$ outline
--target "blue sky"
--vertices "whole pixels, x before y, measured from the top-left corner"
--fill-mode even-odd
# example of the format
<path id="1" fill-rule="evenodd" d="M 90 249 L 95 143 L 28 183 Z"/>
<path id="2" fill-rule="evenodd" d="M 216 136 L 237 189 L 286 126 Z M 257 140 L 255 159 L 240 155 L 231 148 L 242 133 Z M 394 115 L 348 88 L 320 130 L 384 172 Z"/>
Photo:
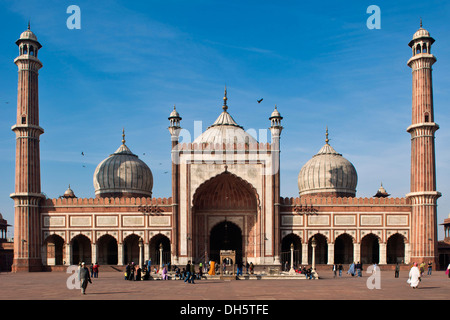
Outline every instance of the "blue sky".
<path id="1" fill-rule="evenodd" d="M 14 191 L 15 135 L 11 130 L 16 118 L 17 84 L 17 68 L 13 61 L 19 52 L 15 42 L 31 19 L 31 28 L 43 46 L 38 55 L 44 66 L 39 72 L 40 123 L 46 132 L 41 137 L 41 168 L 42 190 L 50 199 L 62 195 L 69 183 L 78 197 L 94 197 L 93 176 L 96 165 L 119 147 L 124 126 L 128 147 L 150 166 L 154 176 L 153 196 L 170 197 L 170 143 L 167 118 L 174 104 L 183 118 L 182 127 L 193 133 L 195 121 L 203 121 L 203 130 L 220 115 L 224 86 L 228 88 L 228 111 L 244 129 L 266 129 L 270 126 L 268 118 L 276 104 L 283 117 L 281 169 L 281 195 L 288 197 L 298 197 L 297 175 L 301 168 L 324 144 L 326 125 L 329 129 L 330 144 L 354 165 L 358 173 L 357 197 L 369 197 L 375 194 L 381 182 L 393 197 L 402 197 L 409 192 L 410 136 L 406 131 L 411 121 L 411 70 L 406 64 L 412 52 L 408 45 L 422 18 L 424 26 L 436 40 L 432 50 L 437 59 L 433 73 L 435 118 L 440 127 L 436 134 L 437 189 L 444 195 L 438 200 L 438 224 L 450 213 L 450 152 L 447 142 L 450 135 L 450 113 L 447 103 L 450 99 L 450 46 L 448 32 L 450 5 L 447 1 L 341 1 L 304 2 L 294 1 L 62 1 L 4 1 L 0 2 L 0 111 L 0 211 L 11 225 L 14 220 L 13 200 L 8 197 Z M 81 8 L 81 30 L 69 30 L 66 25 L 68 6 L 74 4 Z M 368 30 L 366 9 L 373 3 L 381 8 L 381 29 Z M 439 225 L 439 238 L 443 238 L 443 230 Z M 259 105 L 255 100 L 265 98 Z"/>

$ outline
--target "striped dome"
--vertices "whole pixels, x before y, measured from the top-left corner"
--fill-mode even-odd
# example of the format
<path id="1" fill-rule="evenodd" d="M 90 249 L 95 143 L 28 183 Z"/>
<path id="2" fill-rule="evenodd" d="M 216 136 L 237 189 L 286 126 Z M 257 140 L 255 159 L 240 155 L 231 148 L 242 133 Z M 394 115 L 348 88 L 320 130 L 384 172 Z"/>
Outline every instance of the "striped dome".
<path id="1" fill-rule="evenodd" d="M 300 171 L 298 179 L 299 192 L 300 196 L 306 195 L 319 196 L 348 196 L 353 197 L 356 195 L 357 175 L 356 170 L 352 164 L 340 154 L 335 151 L 327 142 L 316 155 L 305 164 Z"/>
<path id="2" fill-rule="evenodd" d="M 133 153 L 132 153 L 123 140 L 123 144 L 112 154 L 98 165 L 95 171 L 93 180 L 94 182 L 95 193 L 97 197 L 121 197 L 125 196 L 134 197 L 151 197 L 153 184 L 153 176 L 149 167 Z"/>

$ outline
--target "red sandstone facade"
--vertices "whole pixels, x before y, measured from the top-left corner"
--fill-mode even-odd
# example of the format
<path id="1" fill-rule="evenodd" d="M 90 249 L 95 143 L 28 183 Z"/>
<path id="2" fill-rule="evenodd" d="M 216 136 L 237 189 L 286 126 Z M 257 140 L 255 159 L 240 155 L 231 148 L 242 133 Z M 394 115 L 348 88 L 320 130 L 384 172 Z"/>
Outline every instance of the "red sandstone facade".
<path id="1" fill-rule="evenodd" d="M 43 199 L 40 188 L 39 137 L 43 132 L 38 120 L 38 70 L 43 66 L 36 56 L 40 45 L 32 32 L 26 30 L 18 41 L 20 55 L 15 61 L 19 68 L 17 122 L 13 129 L 17 138 L 16 169 L 16 190 L 11 196 L 15 202 L 15 242 L 13 271 L 32 271 L 76 264 L 80 261 L 121 266 L 132 261 L 142 263 L 151 258 L 153 265 L 161 263 L 183 264 L 189 260 L 205 262 L 217 255 L 217 249 L 237 249 L 243 260 L 262 265 L 280 266 L 288 258 L 285 254 L 293 244 L 295 252 L 295 263 L 303 265 L 311 263 L 311 239 L 317 240 L 316 262 L 326 264 L 354 262 L 388 264 L 436 259 L 436 201 L 440 194 L 436 190 L 434 134 L 438 127 L 434 122 L 432 97 L 431 66 L 436 59 L 429 52 L 433 41 L 421 27 L 410 45 L 415 53 L 408 63 L 413 70 L 413 92 L 412 125 L 407 129 L 411 134 L 411 192 L 404 198 L 375 197 L 371 198 L 341 197 L 335 193 L 325 193 L 320 196 L 303 196 L 295 198 L 281 198 L 279 173 L 281 122 L 282 118 L 276 108 L 270 118 L 272 143 L 264 144 L 178 144 L 181 118 L 175 108 L 169 117 L 172 148 L 172 196 L 167 199 L 158 199 L 123 196 L 117 198 L 101 197 L 78 200 L 72 192 L 65 199 Z M 228 114 L 225 94 L 223 112 L 214 125 L 221 129 L 230 126 L 240 128 Z M 230 156 L 226 161 L 220 156 Z M 271 174 L 259 174 L 271 170 Z"/>

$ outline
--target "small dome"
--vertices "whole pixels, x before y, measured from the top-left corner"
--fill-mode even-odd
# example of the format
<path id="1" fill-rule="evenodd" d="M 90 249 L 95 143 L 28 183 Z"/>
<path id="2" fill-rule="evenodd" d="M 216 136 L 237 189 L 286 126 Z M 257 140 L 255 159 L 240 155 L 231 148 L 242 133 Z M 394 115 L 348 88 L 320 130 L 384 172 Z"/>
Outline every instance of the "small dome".
<path id="1" fill-rule="evenodd" d="M 35 34 L 30 30 L 28 29 L 21 34 L 19 39 L 22 40 L 32 40 L 37 42 L 37 38 Z"/>
<path id="2" fill-rule="evenodd" d="M 281 115 L 277 109 L 277 106 L 275 106 L 275 108 L 271 115 L 269 119 L 276 118 L 282 118 Z"/>
<path id="3" fill-rule="evenodd" d="M 381 185 L 377 192 L 374 196 L 375 197 L 388 197 L 390 194 L 389 195 L 385 189 L 382 184 Z"/>
<path id="4" fill-rule="evenodd" d="M 73 191 L 70 187 L 70 184 L 67 190 L 66 190 L 64 194 L 64 198 L 76 198 L 76 197 Z"/>
<path id="5" fill-rule="evenodd" d="M 36 43 L 37 44 L 37 48 L 39 49 L 42 47 L 40 43 L 38 41 L 36 36 L 30 29 L 30 25 L 28 25 L 28 29 L 21 33 L 20 37 L 19 38 L 16 42 L 17 46 L 18 45 L 23 41 L 32 41 Z"/>
<path id="6" fill-rule="evenodd" d="M 300 171 L 298 178 L 299 196 L 307 195 L 322 196 L 354 197 L 356 195 L 357 175 L 356 170 L 352 164 L 340 154 L 335 151 L 328 143 L 328 137 L 327 142 L 316 155 L 305 164 Z"/>
<path id="7" fill-rule="evenodd" d="M 153 176 L 150 168 L 131 151 L 125 144 L 125 139 L 121 146 L 112 154 L 98 165 L 95 171 L 93 179 L 96 197 L 121 197 L 125 196 L 132 197 L 151 197 L 153 184 Z"/>
<path id="8" fill-rule="evenodd" d="M 425 29 L 421 27 L 414 33 L 413 38 L 413 40 L 424 37 L 430 37 L 430 33 Z"/>
<path id="9" fill-rule="evenodd" d="M 175 105 L 174 108 L 172 112 L 171 113 L 170 112 L 169 119 L 174 118 L 180 118 L 180 116 L 176 109 Z"/>

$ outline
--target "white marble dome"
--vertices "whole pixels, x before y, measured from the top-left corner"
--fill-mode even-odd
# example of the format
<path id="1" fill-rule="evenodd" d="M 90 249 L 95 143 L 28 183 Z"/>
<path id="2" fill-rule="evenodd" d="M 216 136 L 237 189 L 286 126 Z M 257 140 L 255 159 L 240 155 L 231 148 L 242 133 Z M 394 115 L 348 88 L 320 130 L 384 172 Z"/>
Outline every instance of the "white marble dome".
<path id="1" fill-rule="evenodd" d="M 201 144 L 220 144 L 224 143 L 249 144 L 256 144 L 257 140 L 236 123 L 232 117 L 227 111 L 223 111 L 213 124 L 204 132 L 198 137 L 194 141 L 194 143 Z"/>
<path id="2" fill-rule="evenodd" d="M 238 125 L 231 115 L 227 112 L 228 108 L 227 103 L 227 93 L 225 88 L 225 94 L 223 99 L 224 103 L 222 107 L 223 111 L 212 125 L 204 132 L 193 141 L 193 143 L 200 144 L 214 145 L 217 144 L 234 144 L 232 143 L 241 144 L 256 144 L 257 140 L 251 135 L 244 130 L 242 126 Z"/>
<path id="3" fill-rule="evenodd" d="M 317 154 L 312 157 L 302 168 L 298 176 L 299 196 L 309 195 L 314 196 L 341 196 L 352 197 L 356 196 L 357 174 L 356 170 L 352 164 L 340 154 L 335 151 L 327 142 Z"/>
<path id="4" fill-rule="evenodd" d="M 153 184 L 153 176 L 149 167 L 141 160 L 125 145 L 124 139 L 123 144 L 112 154 L 98 165 L 95 171 L 93 179 L 96 197 L 121 197 L 125 196 L 132 197 L 151 197 Z"/>

